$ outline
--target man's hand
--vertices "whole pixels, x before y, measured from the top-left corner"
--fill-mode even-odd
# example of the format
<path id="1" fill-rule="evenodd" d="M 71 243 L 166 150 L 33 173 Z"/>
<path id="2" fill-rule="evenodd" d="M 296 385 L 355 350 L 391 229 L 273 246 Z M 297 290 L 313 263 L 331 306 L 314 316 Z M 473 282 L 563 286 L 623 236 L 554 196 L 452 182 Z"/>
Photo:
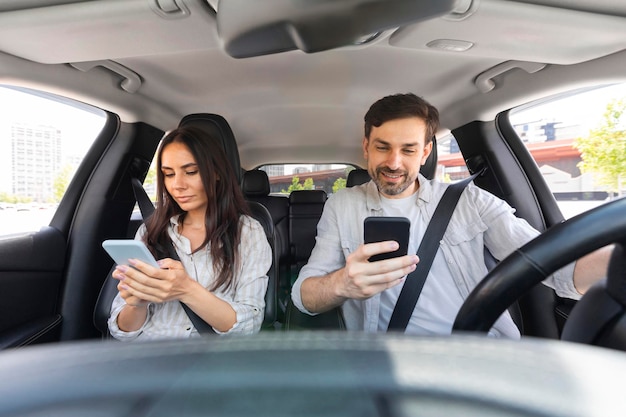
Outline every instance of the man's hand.
<path id="1" fill-rule="evenodd" d="M 360 245 L 346 260 L 346 264 L 341 273 L 336 276 L 335 289 L 337 295 L 346 299 L 367 299 L 387 289 L 402 283 L 404 277 L 415 269 L 419 259 L 416 254 L 373 262 L 367 261 L 370 257 L 377 254 L 391 252 L 397 250 L 398 244 L 394 240 Z"/>
<path id="2" fill-rule="evenodd" d="M 370 257 L 377 254 L 395 251 L 398 247 L 398 243 L 394 241 L 387 241 L 360 245 L 352 254 L 347 257 L 345 267 L 329 274 L 324 276 L 308 278 L 302 282 L 301 297 L 304 306 L 309 312 L 322 313 L 340 305 L 347 299 L 367 299 L 389 288 L 402 283 L 404 277 L 415 269 L 419 259 L 415 254 L 373 262 L 367 261 Z"/>

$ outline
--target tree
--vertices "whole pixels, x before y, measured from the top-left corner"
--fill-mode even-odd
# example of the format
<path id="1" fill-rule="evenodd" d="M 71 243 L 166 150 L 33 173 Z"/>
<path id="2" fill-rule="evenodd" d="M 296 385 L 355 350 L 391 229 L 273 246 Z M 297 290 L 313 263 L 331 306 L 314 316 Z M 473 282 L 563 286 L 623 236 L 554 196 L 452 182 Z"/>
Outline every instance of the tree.
<path id="1" fill-rule="evenodd" d="M 305 190 L 311 190 L 315 188 L 312 178 L 307 178 L 304 182 L 304 184 L 300 184 L 299 181 L 299 177 L 297 176 L 293 176 L 292 178 L 292 182 L 288 188 L 287 190 L 282 189 L 280 193 L 284 193 L 288 194 L 292 192 L 292 191 Z"/>
<path id="2" fill-rule="evenodd" d="M 602 122 L 597 128 L 590 131 L 589 137 L 576 139 L 574 145 L 581 153 L 581 162 L 577 163 L 582 173 L 591 173 L 598 184 L 604 185 L 610 191 L 619 193 L 626 182 L 626 99 L 618 99 L 608 103 Z"/>
<path id="3" fill-rule="evenodd" d="M 338 192 L 337 191 L 341 189 L 346 188 L 346 179 L 341 177 L 336 179 L 332 187 L 333 194 L 334 193 Z"/>
<path id="4" fill-rule="evenodd" d="M 70 181 L 73 175 L 74 168 L 70 164 L 66 164 L 57 174 L 53 181 L 53 196 L 54 202 L 60 202 L 66 191 Z"/>
<path id="5" fill-rule="evenodd" d="M 9 194 L 5 192 L 1 192 L 3 193 L 0 193 L 0 202 L 14 204 L 25 203 L 29 203 L 33 201 L 34 200 L 30 197 L 22 196 L 18 196 L 14 194 Z"/>
<path id="6" fill-rule="evenodd" d="M 150 167 L 144 180 L 143 184 L 145 189 L 150 190 L 149 196 L 152 202 L 157 200 L 156 189 L 157 176 L 156 173 L 156 164 L 153 162 Z"/>

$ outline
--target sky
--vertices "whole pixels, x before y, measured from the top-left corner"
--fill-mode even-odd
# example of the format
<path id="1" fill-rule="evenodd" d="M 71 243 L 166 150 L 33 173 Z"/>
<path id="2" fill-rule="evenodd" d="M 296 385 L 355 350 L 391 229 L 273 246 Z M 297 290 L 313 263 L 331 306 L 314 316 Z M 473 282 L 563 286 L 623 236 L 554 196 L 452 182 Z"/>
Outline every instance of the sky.
<path id="1" fill-rule="evenodd" d="M 13 124 L 18 123 L 31 124 L 55 127 L 61 131 L 62 139 L 62 161 L 72 156 L 72 159 L 82 159 L 97 135 L 101 130 L 105 121 L 104 113 L 98 114 L 80 107 L 73 106 L 0 86 L 0 192 L 11 192 L 12 190 L 10 129 Z"/>
<path id="2" fill-rule="evenodd" d="M 0 87 L 0 132 L 5 132 L 13 122 L 32 123 L 36 119 L 40 125 L 47 125 L 59 128 L 62 132 L 63 137 L 64 153 L 68 155 L 84 155 L 89 147 L 104 124 L 104 114 L 100 115 L 40 97 L 27 95 L 9 88 Z M 4 149 L 4 140 L 1 140 L 4 134 L 0 138 L 0 149 Z"/>
<path id="3" fill-rule="evenodd" d="M 512 114 L 511 117 L 512 124 L 519 124 L 533 120 L 558 121 L 568 124 L 577 124 L 585 126 L 590 129 L 595 128 L 597 123 L 602 120 L 602 116 L 606 109 L 606 104 L 612 99 L 617 99 L 622 98 L 626 100 L 626 83 L 622 84 L 618 84 L 594 90 L 561 100 L 557 100 L 550 102 L 525 110 L 518 115 Z"/>

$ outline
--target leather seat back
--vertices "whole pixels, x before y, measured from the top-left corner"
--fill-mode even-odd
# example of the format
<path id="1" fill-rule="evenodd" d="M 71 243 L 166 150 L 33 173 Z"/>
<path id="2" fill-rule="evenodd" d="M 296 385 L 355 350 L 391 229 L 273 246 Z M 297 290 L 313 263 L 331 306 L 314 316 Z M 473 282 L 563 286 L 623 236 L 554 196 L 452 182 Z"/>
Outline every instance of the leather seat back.
<path id="1" fill-rule="evenodd" d="M 307 262 L 314 246 L 317 233 L 317 223 L 319 222 L 327 196 L 326 192 L 322 190 L 300 190 L 296 191 L 292 191 L 289 197 L 289 227 L 291 251 L 291 256 L 292 274 L 296 274 L 292 278 L 292 282 L 294 281 L 300 268 Z"/>
<path id="2" fill-rule="evenodd" d="M 278 283 L 278 293 L 277 298 L 278 306 L 279 322 L 283 319 L 287 301 L 290 295 L 291 285 L 291 280 L 289 230 L 289 199 L 285 196 L 278 196 L 270 195 L 270 186 L 269 179 L 266 172 L 261 170 L 250 170 L 243 173 L 241 186 L 246 199 L 263 205 L 270 213 L 273 223 L 275 235 L 275 246 Z"/>

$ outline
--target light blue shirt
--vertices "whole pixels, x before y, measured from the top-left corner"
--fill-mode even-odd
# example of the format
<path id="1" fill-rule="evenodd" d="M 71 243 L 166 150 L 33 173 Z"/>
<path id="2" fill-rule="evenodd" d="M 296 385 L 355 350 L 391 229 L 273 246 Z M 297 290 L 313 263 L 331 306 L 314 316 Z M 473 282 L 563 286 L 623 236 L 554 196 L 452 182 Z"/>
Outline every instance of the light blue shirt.
<path id="1" fill-rule="evenodd" d="M 435 279 L 439 281 L 429 290 L 426 285 L 405 333 L 421 334 L 448 333 L 453 323 L 447 318 L 455 317 L 463 301 L 488 271 L 484 259 L 484 247 L 488 248 L 494 257 L 501 260 L 540 234 L 523 219 L 514 216 L 514 210 L 506 202 L 470 183 L 462 194 L 442 240 L 427 280 Z M 342 190 L 329 197 L 317 228 L 316 244 L 308 262 L 302 269 L 292 289 L 292 301 L 302 312 L 314 315 L 303 307 L 300 293 L 302 282 L 309 277 L 323 276 L 345 267 L 346 257 L 363 243 L 363 221 L 365 217 L 385 215 L 380 195 L 374 181 Z M 366 300 L 348 300 L 341 305 L 347 329 L 375 332 L 385 328 L 390 316 L 381 312 L 393 310 L 401 286 L 397 286 L 386 291 L 385 295 L 378 294 Z M 418 210 L 412 219 L 410 247 L 416 250 L 438 203 L 448 185 L 434 180 L 426 180 L 421 174 L 418 178 L 420 185 L 415 202 Z M 573 284 L 573 262 L 547 278 L 543 283 L 555 290 L 559 296 L 576 299 L 581 298 Z M 451 293 L 443 303 L 448 311 L 435 311 L 441 318 L 439 324 L 429 329 L 420 325 L 420 316 L 442 301 L 429 299 L 429 293 L 436 294 L 443 291 L 457 291 L 459 295 Z M 519 333 L 507 312 L 494 324 L 491 334 L 519 338 Z M 437 277 L 433 279 L 433 270 Z"/>

